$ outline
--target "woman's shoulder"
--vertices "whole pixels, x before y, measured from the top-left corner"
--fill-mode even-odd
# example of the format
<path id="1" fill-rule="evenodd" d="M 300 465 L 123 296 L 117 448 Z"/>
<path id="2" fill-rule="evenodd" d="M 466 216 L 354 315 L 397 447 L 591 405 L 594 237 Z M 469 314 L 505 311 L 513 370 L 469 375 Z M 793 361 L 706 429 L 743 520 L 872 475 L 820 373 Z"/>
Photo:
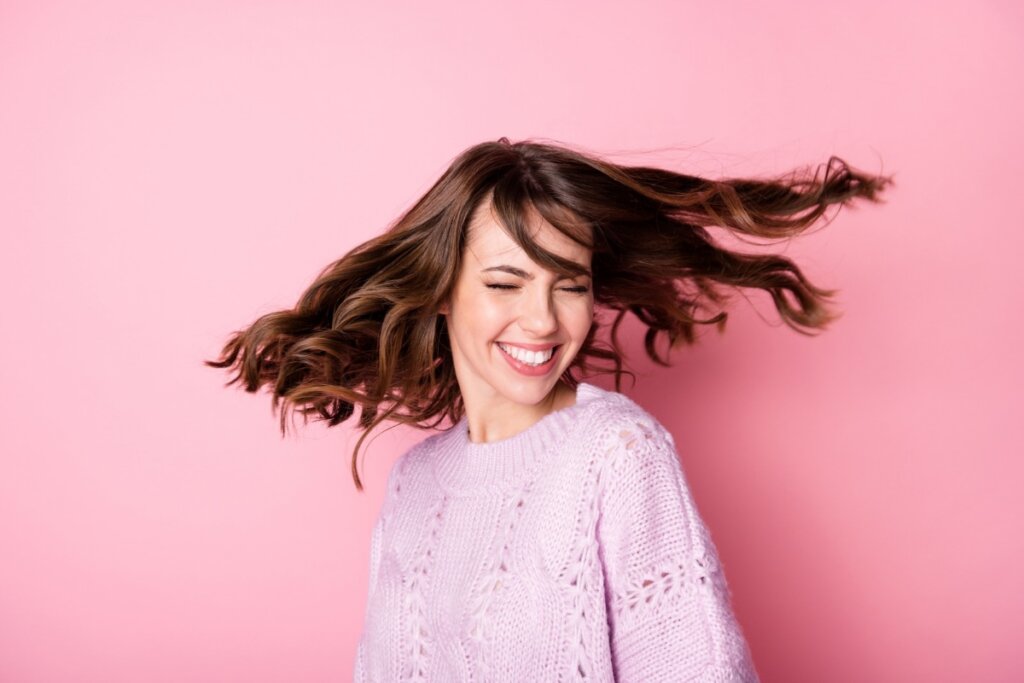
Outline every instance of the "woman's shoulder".
<path id="1" fill-rule="evenodd" d="M 653 414 L 634 399 L 619 392 L 601 390 L 602 394 L 594 404 L 590 413 L 591 425 L 583 432 L 585 441 L 584 456 L 597 477 L 600 490 L 625 489 L 645 490 L 659 482 L 665 484 L 681 474 L 682 465 L 673 435 Z"/>
<path id="2" fill-rule="evenodd" d="M 445 444 L 453 435 L 454 426 L 441 430 L 434 430 L 424 438 L 412 445 L 393 462 L 391 469 L 390 477 L 396 479 L 408 476 L 429 464 L 430 454 Z"/>
<path id="3" fill-rule="evenodd" d="M 587 432 L 591 438 L 601 441 L 617 441 L 629 435 L 654 435 L 665 438 L 674 446 L 672 435 L 655 416 L 634 399 L 622 393 L 588 385 L 588 392 L 594 394 L 588 414 L 591 427 Z"/>

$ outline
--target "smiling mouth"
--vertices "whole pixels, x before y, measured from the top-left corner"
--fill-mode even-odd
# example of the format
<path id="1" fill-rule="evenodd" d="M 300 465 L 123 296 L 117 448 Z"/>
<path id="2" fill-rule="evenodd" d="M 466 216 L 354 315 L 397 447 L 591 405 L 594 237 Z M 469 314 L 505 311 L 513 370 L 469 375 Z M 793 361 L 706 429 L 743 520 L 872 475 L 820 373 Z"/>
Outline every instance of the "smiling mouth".
<path id="1" fill-rule="evenodd" d="M 504 354 L 513 360 L 529 367 L 541 367 L 551 362 L 560 348 L 561 344 L 556 345 L 547 350 L 548 355 L 537 361 L 526 360 L 515 355 L 508 349 L 514 349 L 516 353 L 533 358 L 537 357 L 540 352 L 532 352 L 521 348 L 511 344 L 505 344 L 498 341 L 497 345 Z"/>

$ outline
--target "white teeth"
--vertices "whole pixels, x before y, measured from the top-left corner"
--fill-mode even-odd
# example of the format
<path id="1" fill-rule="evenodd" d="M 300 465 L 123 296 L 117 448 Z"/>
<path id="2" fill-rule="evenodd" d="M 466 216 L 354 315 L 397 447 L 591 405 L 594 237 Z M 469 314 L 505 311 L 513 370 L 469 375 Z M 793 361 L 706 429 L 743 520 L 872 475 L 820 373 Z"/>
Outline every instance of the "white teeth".
<path id="1" fill-rule="evenodd" d="M 548 361 L 553 354 L 554 348 L 543 351 L 535 352 L 504 344 L 498 343 L 499 347 L 518 360 L 527 364 L 534 365 L 539 365 Z"/>

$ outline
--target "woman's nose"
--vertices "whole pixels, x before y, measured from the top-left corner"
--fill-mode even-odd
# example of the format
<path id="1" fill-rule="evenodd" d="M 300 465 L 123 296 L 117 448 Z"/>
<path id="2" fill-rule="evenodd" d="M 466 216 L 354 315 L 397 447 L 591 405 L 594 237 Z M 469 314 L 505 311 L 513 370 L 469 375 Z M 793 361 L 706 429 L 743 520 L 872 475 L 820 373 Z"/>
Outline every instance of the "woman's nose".
<path id="1" fill-rule="evenodd" d="M 557 331 L 558 323 L 553 304 L 547 291 L 536 291 L 529 294 L 525 301 L 520 317 L 520 324 L 521 328 L 537 337 L 542 337 L 550 335 Z"/>

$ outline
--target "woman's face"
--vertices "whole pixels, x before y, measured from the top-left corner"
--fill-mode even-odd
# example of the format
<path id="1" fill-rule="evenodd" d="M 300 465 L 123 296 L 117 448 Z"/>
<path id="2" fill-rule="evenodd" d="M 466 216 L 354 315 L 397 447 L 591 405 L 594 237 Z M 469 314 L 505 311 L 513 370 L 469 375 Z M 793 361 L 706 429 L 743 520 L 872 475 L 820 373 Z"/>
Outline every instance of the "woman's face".
<path id="1" fill-rule="evenodd" d="M 534 263 L 492 217 L 489 204 L 485 199 L 471 223 L 460 271 L 449 305 L 441 309 L 446 314 L 456 376 L 465 402 L 485 409 L 508 409 L 509 403 L 535 405 L 548 397 L 584 342 L 592 324 L 594 301 L 590 275 L 567 279 Z M 549 251 L 590 268 L 592 252 L 568 238 L 533 211 L 531 222 L 535 241 Z"/>

